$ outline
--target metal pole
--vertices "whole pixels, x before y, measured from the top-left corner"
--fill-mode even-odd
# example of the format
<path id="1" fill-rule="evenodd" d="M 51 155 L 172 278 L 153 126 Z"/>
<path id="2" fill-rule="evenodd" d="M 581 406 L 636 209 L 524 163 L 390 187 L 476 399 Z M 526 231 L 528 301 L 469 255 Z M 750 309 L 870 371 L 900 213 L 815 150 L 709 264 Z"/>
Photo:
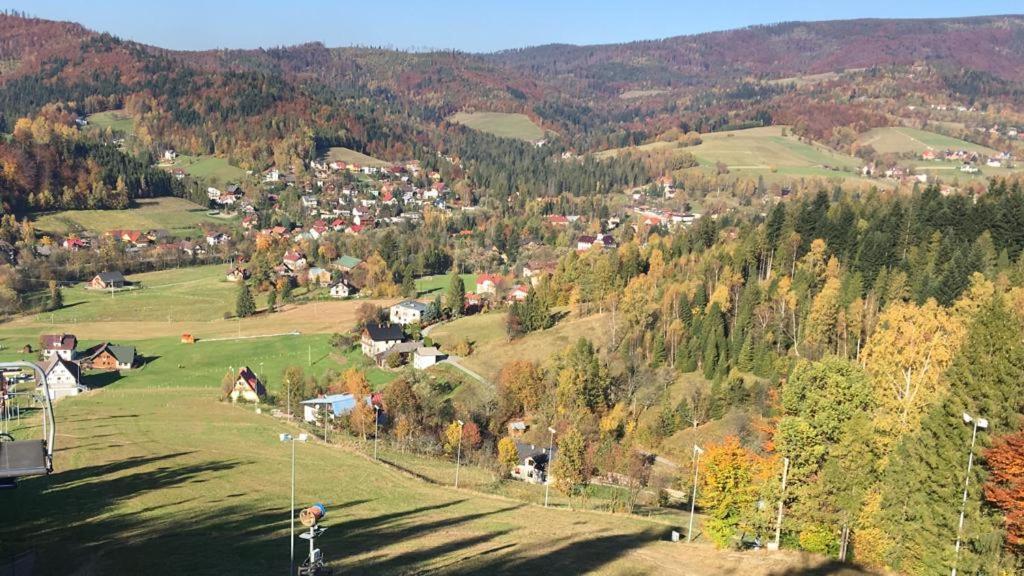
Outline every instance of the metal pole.
<path id="1" fill-rule="evenodd" d="M 295 571 L 294 567 L 295 547 L 295 440 L 293 437 L 291 440 L 292 455 L 291 468 L 291 519 L 290 558 L 290 567 L 289 576 L 294 575 Z"/>
<path id="2" fill-rule="evenodd" d="M 698 447 L 694 444 L 694 480 L 691 501 L 691 507 L 687 537 L 687 543 L 692 541 L 693 528 L 695 509 L 695 503 L 697 492 L 698 472 L 699 456 L 700 452 Z"/>
<path id="3" fill-rule="evenodd" d="M 550 478 L 549 479 L 553 456 L 553 438 L 554 432 L 550 427 L 549 430 L 550 436 L 549 445 L 548 460 L 545 472 L 545 496 L 544 507 L 547 508 L 549 500 Z"/>
<path id="4" fill-rule="evenodd" d="M 784 458 L 784 467 L 782 479 L 781 490 L 778 508 L 778 513 L 775 532 L 775 544 L 777 550 L 780 546 L 781 526 L 783 516 L 784 498 L 790 461 L 789 458 Z"/>
<path id="5" fill-rule="evenodd" d="M 969 453 L 968 463 L 962 500 L 962 504 L 959 519 L 955 551 L 954 565 L 951 572 L 951 576 L 957 576 L 957 568 L 961 544 L 962 529 L 964 524 L 965 510 L 968 494 L 968 490 L 971 470 L 973 462 L 973 451 L 976 439 L 978 427 L 978 418 L 974 418 L 974 423 Z"/>

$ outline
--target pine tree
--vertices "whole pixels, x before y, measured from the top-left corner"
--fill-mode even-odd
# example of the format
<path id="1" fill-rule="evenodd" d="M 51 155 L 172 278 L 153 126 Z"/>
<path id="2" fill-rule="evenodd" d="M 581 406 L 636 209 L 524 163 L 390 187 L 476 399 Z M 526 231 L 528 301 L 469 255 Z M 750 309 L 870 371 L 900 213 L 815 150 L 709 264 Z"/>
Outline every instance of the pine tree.
<path id="1" fill-rule="evenodd" d="M 267 310 L 269 314 L 275 312 L 276 306 L 277 297 L 277 293 L 275 289 L 271 288 L 268 294 L 267 301 Z"/>
<path id="2" fill-rule="evenodd" d="M 663 333 L 659 331 L 655 336 L 651 351 L 651 365 L 656 368 L 662 366 L 667 359 L 667 353 L 665 345 L 665 341 Z"/>
<path id="3" fill-rule="evenodd" d="M 256 313 L 256 308 L 255 303 L 247 282 L 242 282 L 239 287 L 236 303 L 236 316 L 240 318 L 248 317 Z"/>
<path id="4" fill-rule="evenodd" d="M 416 297 L 418 293 L 415 284 L 412 265 L 410 265 L 405 267 L 402 279 L 401 289 L 404 296 L 411 298 Z"/>

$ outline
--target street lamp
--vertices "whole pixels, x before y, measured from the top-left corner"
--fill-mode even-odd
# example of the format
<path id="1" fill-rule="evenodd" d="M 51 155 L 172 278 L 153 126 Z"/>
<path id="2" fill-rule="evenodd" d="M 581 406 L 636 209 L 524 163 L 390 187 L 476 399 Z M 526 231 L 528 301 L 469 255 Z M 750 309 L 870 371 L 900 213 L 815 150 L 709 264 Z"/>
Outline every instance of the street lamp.
<path id="1" fill-rule="evenodd" d="M 288 433 L 281 433 L 278 438 L 282 442 L 287 442 L 291 443 L 291 515 L 290 528 L 291 532 L 290 545 L 290 569 L 289 574 L 294 574 L 295 542 L 295 442 L 306 442 L 308 438 L 307 433 L 301 433 L 296 436 Z"/>
<path id="2" fill-rule="evenodd" d="M 965 510 L 968 494 L 970 475 L 973 463 L 973 453 L 979 428 L 984 430 L 988 428 L 988 423 L 987 419 L 978 417 L 973 417 L 964 411 L 962 416 L 964 424 L 973 424 L 973 429 L 969 452 L 967 470 L 965 480 L 955 548 L 955 553 L 954 562 L 950 576 L 957 576 L 957 567 L 961 545 L 962 530 L 964 524 Z"/>
<path id="3" fill-rule="evenodd" d="M 548 429 L 550 435 L 548 457 L 545 473 L 545 497 L 544 508 L 548 507 L 549 492 L 550 484 L 550 474 L 553 458 L 553 437 L 556 432 L 551 426 Z"/>
<path id="4" fill-rule="evenodd" d="M 780 548 L 781 526 L 783 515 L 785 493 L 790 463 L 789 457 L 784 458 L 784 465 L 781 483 L 781 489 L 778 506 L 778 512 L 775 530 L 775 538 L 774 543 L 769 544 L 769 549 L 777 550 Z"/>
<path id="5" fill-rule="evenodd" d="M 378 458 L 378 447 L 379 425 L 379 414 L 380 406 L 376 404 L 372 404 L 375 416 L 375 423 L 374 446 L 374 460 L 376 461 Z"/>
<path id="6" fill-rule="evenodd" d="M 693 459 L 694 463 L 694 480 L 691 501 L 691 507 L 687 537 L 687 542 L 692 542 L 693 527 L 695 508 L 695 504 L 697 492 L 698 470 L 699 456 L 705 451 L 694 443 L 693 449 L 694 455 Z"/>
<path id="7" fill-rule="evenodd" d="M 464 422 L 460 420 L 455 421 L 459 427 L 459 436 L 457 456 L 457 465 L 455 479 L 455 487 L 458 488 L 459 482 L 459 472 L 461 464 L 461 448 Z"/>

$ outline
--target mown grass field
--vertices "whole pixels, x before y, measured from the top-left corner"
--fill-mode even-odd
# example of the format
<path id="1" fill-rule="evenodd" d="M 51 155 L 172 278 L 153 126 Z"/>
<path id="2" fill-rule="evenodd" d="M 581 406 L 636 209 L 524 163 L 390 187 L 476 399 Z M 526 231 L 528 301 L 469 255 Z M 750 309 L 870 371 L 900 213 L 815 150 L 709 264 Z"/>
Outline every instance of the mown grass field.
<path id="1" fill-rule="evenodd" d="M 839 153 L 819 144 L 802 142 L 792 135 L 783 135 L 785 127 L 771 126 L 761 128 L 704 134 L 700 145 L 684 149 L 690 152 L 703 164 L 711 165 L 721 161 L 731 170 L 783 168 L 806 169 L 828 166 L 840 168 L 858 168 L 861 162 L 853 157 Z"/>
<path id="2" fill-rule="evenodd" d="M 123 110 L 111 110 L 88 115 L 86 119 L 90 125 L 102 130 L 109 128 L 115 131 L 126 134 L 130 134 L 134 133 L 134 119 Z"/>
<path id="3" fill-rule="evenodd" d="M 114 229 L 150 230 L 163 229 L 178 237 L 195 237 L 199 235 L 204 224 L 222 224 L 232 220 L 208 215 L 207 209 L 182 198 L 172 197 L 141 199 L 137 201 L 138 207 L 125 210 L 84 210 L 62 211 L 42 215 L 35 220 L 34 225 L 39 231 L 61 234 L 85 230 L 99 234 Z"/>
<path id="4" fill-rule="evenodd" d="M 435 275 L 422 277 L 415 279 L 415 284 L 419 297 L 432 297 L 438 294 L 443 294 L 447 290 L 450 279 L 450 275 Z M 461 274 L 465 287 L 467 292 L 475 292 L 476 274 Z"/>
<path id="5" fill-rule="evenodd" d="M 339 161 L 358 164 L 364 166 L 375 166 L 380 167 L 389 165 L 389 163 L 351 149 L 343 147 L 331 147 L 326 155 L 327 161 Z"/>
<path id="6" fill-rule="evenodd" d="M 512 342 L 507 341 L 505 324 L 506 316 L 502 311 L 465 317 L 437 327 L 429 334 L 434 340 L 450 347 L 463 337 L 468 338 L 473 345 L 473 354 L 460 360 L 461 364 L 494 382 L 504 363 L 512 360 L 545 361 L 553 354 L 561 351 L 581 337 L 589 337 L 598 347 L 605 346 L 608 327 L 608 314 L 597 314 L 581 318 L 570 315 L 559 320 L 554 327 L 547 330 L 535 332 Z"/>
<path id="7" fill-rule="evenodd" d="M 539 140 L 545 138 L 545 130 L 533 122 L 530 118 L 523 114 L 491 112 L 459 112 L 449 117 L 448 121 L 461 124 L 473 129 L 489 133 L 500 137 L 531 141 Z"/>
<path id="8" fill-rule="evenodd" d="M 233 165 L 225 158 L 210 155 L 192 156 L 180 154 L 173 163 L 161 165 L 167 168 L 181 168 L 190 175 L 216 185 L 222 186 L 232 182 L 237 183 L 246 175 L 244 170 Z"/>
<path id="9" fill-rule="evenodd" d="M 901 154 L 908 153 L 919 154 L 930 148 L 939 151 L 949 149 L 957 150 L 961 149 L 975 152 L 985 155 L 993 155 L 997 152 L 992 149 L 962 140 L 936 133 L 907 127 L 885 127 L 873 129 L 863 134 L 859 140 L 860 145 L 871 145 L 877 153 L 886 154 Z"/>

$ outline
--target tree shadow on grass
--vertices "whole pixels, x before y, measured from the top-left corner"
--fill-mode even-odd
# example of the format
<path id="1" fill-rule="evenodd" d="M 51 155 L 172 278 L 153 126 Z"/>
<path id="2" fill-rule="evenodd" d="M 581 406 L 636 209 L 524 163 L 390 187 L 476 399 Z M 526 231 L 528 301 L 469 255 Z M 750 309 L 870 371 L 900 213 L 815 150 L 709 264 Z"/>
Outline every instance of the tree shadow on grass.
<path id="1" fill-rule="evenodd" d="M 836 575 L 843 576 L 864 576 L 876 573 L 866 570 L 854 564 L 847 563 L 830 559 L 815 565 L 795 567 L 772 573 L 771 576 L 832 576 Z"/>

